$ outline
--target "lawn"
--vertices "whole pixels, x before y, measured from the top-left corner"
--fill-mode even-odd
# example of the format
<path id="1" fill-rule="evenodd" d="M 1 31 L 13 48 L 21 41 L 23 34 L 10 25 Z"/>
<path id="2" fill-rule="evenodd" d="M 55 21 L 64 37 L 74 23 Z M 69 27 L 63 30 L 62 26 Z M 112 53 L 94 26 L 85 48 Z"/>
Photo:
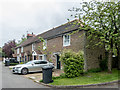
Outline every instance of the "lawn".
<path id="1" fill-rule="evenodd" d="M 111 74 L 108 73 L 104 71 L 104 72 L 90 73 L 86 73 L 85 75 L 73 78 L 63 78 L 59 77 L 57 78 L 53 78 L 53 81 L 55 82 L 49 84 L 52 85 L 83 85 L 92 84 L 96 84 L 101 83 L 114 81 L 118 80 L 118 70 L 117 69 L 113 69 Z"/>

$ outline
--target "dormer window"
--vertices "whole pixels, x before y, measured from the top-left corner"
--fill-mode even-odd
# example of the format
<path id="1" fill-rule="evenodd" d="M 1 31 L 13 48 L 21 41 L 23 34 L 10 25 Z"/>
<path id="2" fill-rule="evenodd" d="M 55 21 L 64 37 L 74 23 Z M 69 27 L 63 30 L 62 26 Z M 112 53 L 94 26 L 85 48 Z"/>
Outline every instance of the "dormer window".
<path id="1" fill-rule="evenodd" d="M 67 34 L 63 36 L 63 46 L 69 46 L 70 44 L 70 35 Z"/>
<path id="2" fill-rule="evenodd" d="M 36 50 L 35 49 L 35 43 L 33 43 L 32 46 L 32 51 Z"/>
<path id="3" fill-rule="evenodd" d="M 19 48 L 17 48 L 17 54 L 19 54 Z"/>
<path id="4" fill-rule="evenodd" d="M 45 50 L 47 47 L 47 41 L 46 39 L 43 43 L 43 49 Z"/>
<path id="5" fill-rule="evenodd" d="M 23 47 L 21 47 L 21 52 L 23 52 Z"/>

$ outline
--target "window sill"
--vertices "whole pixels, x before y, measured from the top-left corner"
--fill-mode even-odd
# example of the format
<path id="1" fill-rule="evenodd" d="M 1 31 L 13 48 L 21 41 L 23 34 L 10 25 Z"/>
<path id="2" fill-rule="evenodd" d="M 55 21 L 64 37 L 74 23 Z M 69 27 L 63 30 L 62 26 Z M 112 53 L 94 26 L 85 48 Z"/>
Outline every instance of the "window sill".
<path id="1" fill-rule="evenodd" d="M 67 45 L 63 45 L 63 47 L 71 46 L 69 45 L 71 44 Z"/>

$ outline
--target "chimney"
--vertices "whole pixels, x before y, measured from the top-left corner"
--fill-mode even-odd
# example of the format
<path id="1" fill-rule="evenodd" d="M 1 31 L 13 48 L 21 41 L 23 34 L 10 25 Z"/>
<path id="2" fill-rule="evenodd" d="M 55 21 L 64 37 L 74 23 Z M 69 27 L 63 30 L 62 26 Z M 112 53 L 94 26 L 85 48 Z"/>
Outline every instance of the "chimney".
<path id="1" fill-rule="evenodd" d="M 27 34 L 27 39 L 31 37 L 34 37 L 36 35 L 32 33 L 34 32 L 31 33 L 33 34 Z"/>

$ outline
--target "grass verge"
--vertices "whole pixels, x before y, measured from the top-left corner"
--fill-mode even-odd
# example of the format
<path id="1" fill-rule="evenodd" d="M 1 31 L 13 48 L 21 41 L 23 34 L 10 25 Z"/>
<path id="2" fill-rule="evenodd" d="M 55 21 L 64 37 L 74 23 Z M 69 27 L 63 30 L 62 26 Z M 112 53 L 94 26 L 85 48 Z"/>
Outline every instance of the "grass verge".
<path id="1" fill-rule="evenodd" d="M 104 72 L 91 73 L 87 73 L 82 76 L 77 77 L 73 78 L 58 77 L 54 78 L 56 77 L 53 77 L 53 81 L 55 82 L 49 84 L 52 85 L 80 85 L 95 84 L 102 83 L 114 81 L 118 80 L 118 70 L 117 69 L 113 69 L 111 74 L 108 73 L 104 71 Z"/>

